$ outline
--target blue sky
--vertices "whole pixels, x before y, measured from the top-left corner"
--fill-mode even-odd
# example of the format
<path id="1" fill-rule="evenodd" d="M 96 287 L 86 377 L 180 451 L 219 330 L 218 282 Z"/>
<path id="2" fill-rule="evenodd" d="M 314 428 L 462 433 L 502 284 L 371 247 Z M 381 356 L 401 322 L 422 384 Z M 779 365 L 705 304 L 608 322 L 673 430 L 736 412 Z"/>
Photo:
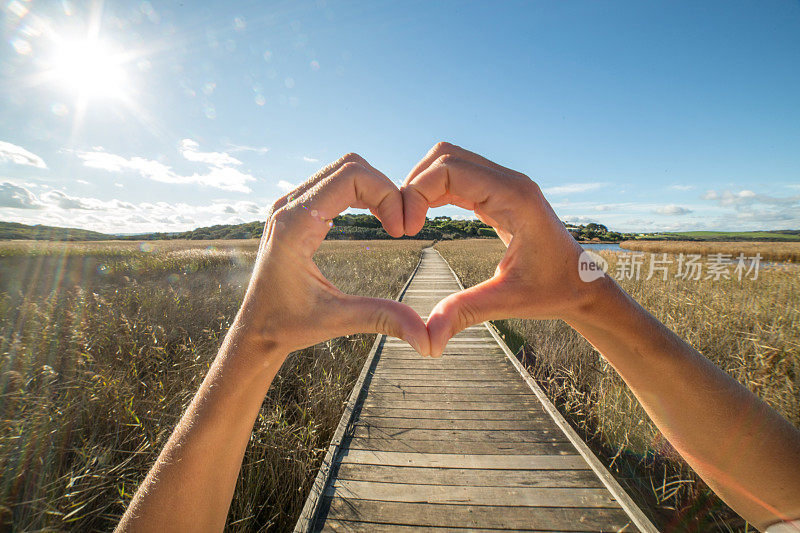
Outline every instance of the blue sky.
<path id="1" fill-rule="evenodd" d="M 581 223 L 596 221 L 624 231 L 711 229 L 734 230 L 800 228 L 800 3 L 793 1 L 739 2 L 350 2 L 70 2 L 9 0 L 3 4 L 0 97 L 0 220 L 75 226 L 120 233 L 181 230 L 209 224 L 262 220 L 271 202 L 286 189 L 346 152 L 357 151 L 398 183 L 434 142 L 448 139 L 535 178 L 563 220 Z M 440 208 L 436 214 L 464 217 L 471 213 L 455 208 Z"/>

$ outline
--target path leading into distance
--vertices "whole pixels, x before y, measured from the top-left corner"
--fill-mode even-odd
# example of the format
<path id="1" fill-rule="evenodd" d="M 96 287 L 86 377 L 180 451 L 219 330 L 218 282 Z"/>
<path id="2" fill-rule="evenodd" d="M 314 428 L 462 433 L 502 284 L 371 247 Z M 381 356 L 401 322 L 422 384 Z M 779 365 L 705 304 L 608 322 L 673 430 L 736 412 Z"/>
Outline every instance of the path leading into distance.
<path id="1" fill-rule="evenodd" d="M 451 339 L 441 359 L 421 358 L 402 340 L 379 335 L 353 392 L 295 531 L 445 531 L 460 530 L 573 531 L 657 531 L 560 415 L 490 326 L 483 324 L 468 328 Z M 425 317 L 445 295 L 461 290 L 460 284 L 444 259 L 432 248 L 428 248 L 400 299 Z"/>

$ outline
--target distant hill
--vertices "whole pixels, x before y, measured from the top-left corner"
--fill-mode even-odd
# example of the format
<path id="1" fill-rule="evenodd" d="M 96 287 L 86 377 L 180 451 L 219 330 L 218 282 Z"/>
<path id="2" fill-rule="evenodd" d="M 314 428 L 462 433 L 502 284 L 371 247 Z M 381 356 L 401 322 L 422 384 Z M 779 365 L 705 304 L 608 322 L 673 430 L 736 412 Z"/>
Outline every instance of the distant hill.
<path id="1" fill-rule="evenodd" d="M 82 229 L 57 227 L 41 225 L 28 225 L 12 222 L 0 222 L 0 240 L 47 240 L 70 241 L 89 241 L 108 240 L 115 237 L 101 233 Z"/>
<path id="2" fill-rule="evenodd" d="M 21 239 L 50 240 L 166 240 L 173 239 L 206 240 L 241 239 L 260 238 L 265 222 L 254 221 L 240 224 L 208 226 L 182 232 L 160 232 L 134 235 L 106 234 L 87 230 L 37 225 L 33 226 L 11 222 L 0 222 L 0 240 Z M 788 230 L 737 232 L 696 231 L 690 232 L 673 232 L 638 234 L 614 232 L 601 224 L 591 223 L 584 225 L 564 224 L 576 240 L 583 242 L 618 242 L 626 240 L 744 241 L 800 241 L 800 230 Z M 421 232 L 412 238 L 429 240 L 440 239 L 444 240 L 468 238 L 493 238 L 497 236 L 491 227 L 477 220 L 457 220 L 443 215 L 431 219 L 427 219 Z M 332 240 L 379 239 L 391 238 L 382 228 L 379 220 L 370 214 L 344 214 L 334 218 L 327 238 Z"/>
<path id="3" fill-rule="evenodd" d="M 777 242 L 800 241 L 800 230 L 775 230 L 769 231 L 730 232 L 712 231 L 702 231 L 655 233 L 647 234 L 637 237 L 637 240 L 673 240 L 696 241 L 768 241 Z"/>

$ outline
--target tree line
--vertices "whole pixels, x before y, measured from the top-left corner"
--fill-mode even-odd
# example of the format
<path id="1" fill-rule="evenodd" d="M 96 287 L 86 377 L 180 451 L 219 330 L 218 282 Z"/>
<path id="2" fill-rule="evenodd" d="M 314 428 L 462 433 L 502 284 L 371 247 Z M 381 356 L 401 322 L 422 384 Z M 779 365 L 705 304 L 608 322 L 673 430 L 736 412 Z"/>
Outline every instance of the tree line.
<path id="1" fill-rule="evenodd" d="M 201 240 L 254 239 L 261 237 L 264 227 L 264 222 L 254 221 L 245 223 L 208 226 L 182 232 L 157 232 L 142 234 L 108 234 L 73 228 L 64 228 L 38 225 L 32 226 L 16 223 L 0 222 L 0 239 L 67 240 L 164 240 L 178 239 Z M 495 230 L 477 219 L 456 219 L 446 216 L 438 216 L 426 220 L 422 230 L 416 235 L 408 238 L 431 240 L 446 240 L 470 238 L 497 238 Z M 327 239 L 337 240 L 371 240 L 392 238 L 382 227 L 380 221 L 372 214 L 343 214 L 334 218 Z M 613 242 L 631 238 L 633 234 L 626 234 L 610 231 L 604 225 L 591 223 L 579 226 L 566 224 L 568 230 L 578 241 L 590 241 Z"/>

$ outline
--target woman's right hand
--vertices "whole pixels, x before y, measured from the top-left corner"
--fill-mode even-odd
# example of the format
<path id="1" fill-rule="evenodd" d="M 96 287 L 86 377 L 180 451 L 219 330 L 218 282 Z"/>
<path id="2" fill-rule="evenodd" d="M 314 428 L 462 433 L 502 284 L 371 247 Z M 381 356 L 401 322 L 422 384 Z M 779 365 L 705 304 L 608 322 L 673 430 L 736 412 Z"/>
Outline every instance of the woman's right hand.
<path id="1" fill-rule="evenodd" d="M 477 285 L 446 297 L 431 312 L 427 322 L 433 355 L 441 355 L 448 340 L 466 327 L 488 320 L 508 318 L 567 318 L 599 296 L 599 292 L 609 289 L 613 282 L 605 278 L 589 283 L 582 281 L 579 275 L 579 259 L 582 249 L 567 231 L 535 183 L 527 176 L 494 163 L 474 153 L 448 143 L 438 143 L 417 165 L 406 179 L 402 188 L 406 233 L 414 236 L 422 227 L 429 208 L 452 204 L 473 211 L 481 221 L 492 226 L 508 248 L 493 277 Z"/>

